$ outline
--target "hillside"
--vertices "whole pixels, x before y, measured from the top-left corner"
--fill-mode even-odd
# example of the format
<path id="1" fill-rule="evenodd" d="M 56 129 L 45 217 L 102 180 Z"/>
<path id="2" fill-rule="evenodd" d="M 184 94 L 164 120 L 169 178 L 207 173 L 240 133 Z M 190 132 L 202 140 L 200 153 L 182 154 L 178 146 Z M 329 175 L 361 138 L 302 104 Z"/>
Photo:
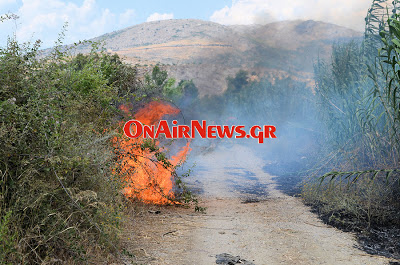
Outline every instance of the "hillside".
<path id="1" fill-rule="evenodd" d="M 234 75 L 239 69 L 244 69 L 260 77 L 266 77 L 272 80 L 289 76 L 306 81 L 312 85 L 313 64 L 318 55 L 323 58 L 329 58 L 332 42 L 361 38 L 361 33 L 339 26 L 322 22 L 296 20 L 271 23 L 266 25 L 236 26 L 226 26 L 211 22 L 191 19 L 182 19 L 180 20 L 167 20 L 144 23 L 100 36 L 92 40 L 97 41 L 101 40 L 105 42 L 105 46 L 109 52 L 118 54 L 130 63 L 150 66 L 160 63 L 169 71 L 170 75 L 179 79 L 192 79 L 200 91 L 201 95 L 221 93 L 226 87 L 226 77 Z"/>

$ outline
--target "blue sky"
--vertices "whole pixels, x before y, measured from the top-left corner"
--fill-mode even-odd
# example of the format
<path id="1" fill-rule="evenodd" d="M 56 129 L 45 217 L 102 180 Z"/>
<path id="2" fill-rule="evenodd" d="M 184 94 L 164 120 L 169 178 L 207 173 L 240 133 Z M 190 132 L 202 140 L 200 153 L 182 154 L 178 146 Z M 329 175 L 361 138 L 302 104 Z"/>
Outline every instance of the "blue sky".
<path id="1" fill-rule="evenodd" d="M 44 47 L 49 47 L 54 43 L 64 23 L 68 21 L 68 30 L 64 42 L 69 43 L 98 36 L 105 33 L 148 21 L 167 19 L 173 19 L 191 18 L 213 21 L 222 24 L 263 24 L 279 20 L 306 19 L 320 20 L 348 27 L 357 30 L 362 31 L 364 27 L 364 17 L 373 0 L 252 0 L 203 0 L 199 1 L 187 0 L 134 0 L 128 1 L 86 0 L 0 0 L 0 14 L 11 12 L 20 16 L 17 22 L 6 22 L 0 23 L 0 46 L 5 45 L 7 36 L 15 33 L 19 41 L 33 41 L 41 38 Z"/>
<path id="2" fill-rule="evenodd" d="M 215 10 L 220 9 L 227 5 L 231 4 L 231 0 L 202 0 L 198 1 L 182 0 L 149 0 L 145 1 L 141 0 L 125 1 L 115 1 L 116 3 L 111 6 L 109 5 L 110 1 L 104 0 L 97 1 L 99 5 L 109 8 L 111 11 L 116 13 L 127 8 L 130 8 L 136 10 L 136 18 L 138 23 L 145 22 L 148 17 L 155 12 L 161 13 L 173 13 L 175 18 L 181 19 L 182 18 L 194 18 L 208 20 Z M 74 1 L 78 3 L 82 1 Z"/>

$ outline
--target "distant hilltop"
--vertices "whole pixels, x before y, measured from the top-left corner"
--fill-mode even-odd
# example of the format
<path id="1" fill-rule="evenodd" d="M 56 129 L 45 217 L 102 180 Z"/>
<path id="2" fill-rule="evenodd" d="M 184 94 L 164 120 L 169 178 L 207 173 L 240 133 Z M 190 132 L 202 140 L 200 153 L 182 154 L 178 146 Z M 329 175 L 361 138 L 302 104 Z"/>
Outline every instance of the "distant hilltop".
<path id="1" fill-rule="evenodd" d="M 226 77 L 235 75 L 238 70 L 243 69 L 254 75 L 272 79 L 290 77 L 313 83 L 313 64 L 317 57 L 328 59 L 331 53 L 331 47 L 334 42 L 347 41 L 353 39 L 360 40 L 364 34 L 350 29 L 332 24 L 310 20 L 300 20 L 276 22 L 264 25 L 247 25 L 227 26 L 208 21 L 189 19 L 173 19 L 144 23 L 102 35 L 91 40 L 104 41 L 106 49 L 112 53 L 116 53 L 131 63 L 149 67 L 159 63 L 174 77 L 178 79 L 192 79 L 199 89 L 201 95 L 218 94 L 226 89 Z M 81 52 L 88 51 L 88 47 L 80 47 Z"/>

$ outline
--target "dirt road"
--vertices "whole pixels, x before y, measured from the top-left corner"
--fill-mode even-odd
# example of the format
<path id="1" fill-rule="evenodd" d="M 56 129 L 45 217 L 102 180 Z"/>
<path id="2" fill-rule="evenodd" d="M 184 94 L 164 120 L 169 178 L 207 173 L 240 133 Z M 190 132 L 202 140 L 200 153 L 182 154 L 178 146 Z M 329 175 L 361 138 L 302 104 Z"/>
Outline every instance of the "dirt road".
<path id="1" fill-rule="evenodd" d="M 277 190 L 271 176 L 261 170 L 265 162 L 253 154 L 252 150 L 241 146 L 217 149 L 201 157 L 197 162 L 198 169 L 191 179 L 192 184 L 204 191 L 201 196 L 201 205 L 207 208 L 206 213 L 195 213 L 193 209 L 188 209 L 173 207 L 138 207 L 124 231 L 124 244 L 129 252 L 135 255 L 134 261 L 140 264 L 216 264 L 217 255 L 227 253 L 257 265 L 266 264 L 389 264 L 389 259 L 377 256 L 372 256 L 358 249 L 354 236 L 323 224 L 298 198 L 288 196 Z"/>

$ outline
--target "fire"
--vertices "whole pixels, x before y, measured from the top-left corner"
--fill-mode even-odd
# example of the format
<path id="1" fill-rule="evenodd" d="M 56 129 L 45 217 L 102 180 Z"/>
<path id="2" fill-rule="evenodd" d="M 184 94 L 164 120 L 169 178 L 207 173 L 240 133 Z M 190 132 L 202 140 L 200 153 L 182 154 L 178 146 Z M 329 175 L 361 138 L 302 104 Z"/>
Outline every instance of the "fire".
<path id="1" fill-rule="evenodd" d="M 126 184 L 123 191 L 124 194 L 127 198 L 140 200 L 146 203 L 159 204 L 168 204 L 172 203 L 175 196 L 173 191 L 174 183 L 173 171 L 176 166 L 185 160 L 187 155 L 190 150 L 190 144 L 189 142 L 175 155 L 168 159 L 162 157 L 161 152 L 166 150 L 163 148 L 159 148 L 159 141 L 157 140 L 139 138 L 133 139 L 123 136 L 121 137 L 115 137 L 113 142 L 118 151 L 118 159 L 117 166 L 118 172 Z M 135 113 L 135 119 L 147 125 L 155 125 L 164 115 L 177 115 L 180 111 L 179 109 L 161 101 L 153 101 Z M 126 115 L 130 115 L 129 107 L 121 105 L 121 109 Z"/>

